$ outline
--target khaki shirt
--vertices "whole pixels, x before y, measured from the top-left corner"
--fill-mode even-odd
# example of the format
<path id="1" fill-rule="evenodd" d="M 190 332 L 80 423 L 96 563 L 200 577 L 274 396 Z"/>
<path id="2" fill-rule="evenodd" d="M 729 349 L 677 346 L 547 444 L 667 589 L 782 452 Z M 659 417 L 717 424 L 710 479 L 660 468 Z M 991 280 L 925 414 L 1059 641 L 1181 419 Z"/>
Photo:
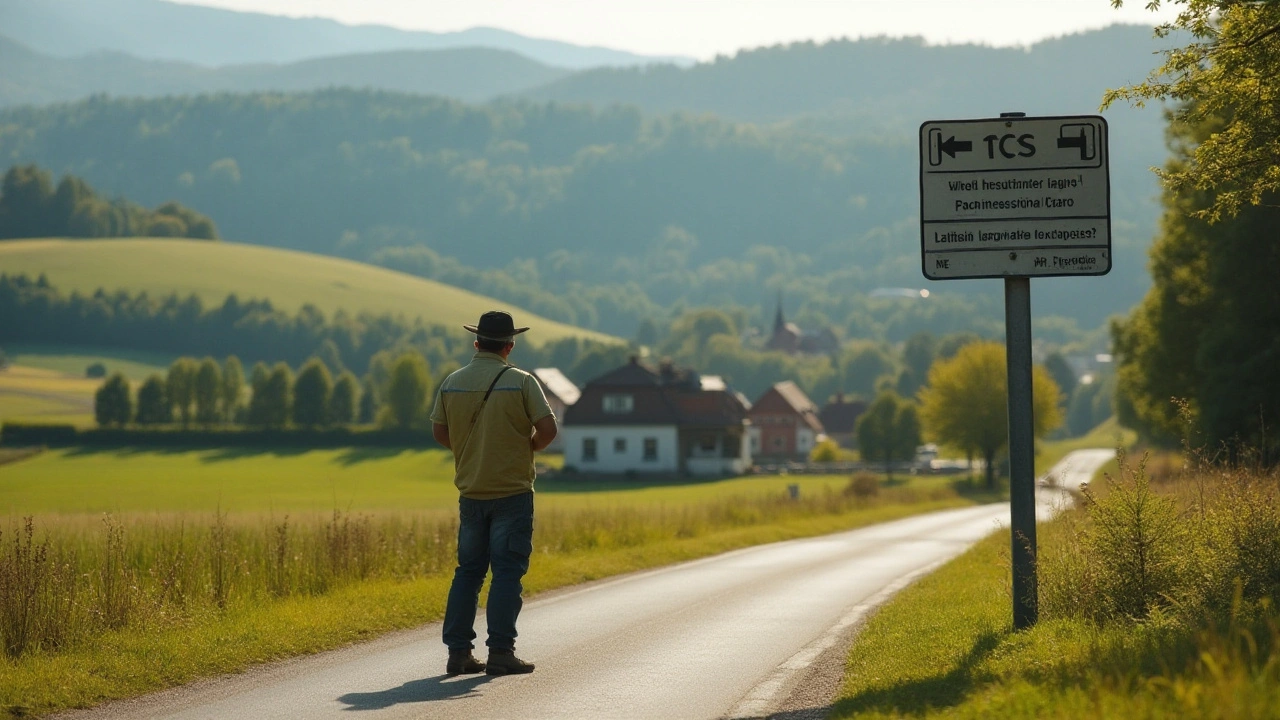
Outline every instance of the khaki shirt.
<path id="1" fill-rule="evenodd" d="M 480 500 L 507 497 L 532 490 L 535 477 L 534 458 L 531 442 L 534 422 L 553 414 L 537 379 L 528 372 L 512 367 L 502 374 L 472 427 L 472 421 L 490 384 L 506 363 L 499 354 L 478 351 L 468 365 L 450 374 L 440 386 L 430 418 L 433 423 L 447 425 L 455 459 L 455 484 L 463 497 Z"/>

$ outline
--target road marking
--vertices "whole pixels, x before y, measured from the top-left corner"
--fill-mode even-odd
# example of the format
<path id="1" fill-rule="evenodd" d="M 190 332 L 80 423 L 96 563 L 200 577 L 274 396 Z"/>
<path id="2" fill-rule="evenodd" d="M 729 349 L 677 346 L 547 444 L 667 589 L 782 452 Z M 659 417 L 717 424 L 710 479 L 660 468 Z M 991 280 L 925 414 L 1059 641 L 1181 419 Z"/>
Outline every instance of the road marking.
<path id="1" fill-rule="evenodd" d="M 929 564 L 902 575 L 852 608 L 822 636 L 797 652 L 743 698 L 726 716 L 733 720 L 764 717 L 784 699 L 782 692 L 798 674 L 804 671 L 824 652 L 832 647 L 850 627 L 860 622 L 870 613 L 894 595 L 921 577 L 932 572 L 952 558 L 946 558 Z"/>

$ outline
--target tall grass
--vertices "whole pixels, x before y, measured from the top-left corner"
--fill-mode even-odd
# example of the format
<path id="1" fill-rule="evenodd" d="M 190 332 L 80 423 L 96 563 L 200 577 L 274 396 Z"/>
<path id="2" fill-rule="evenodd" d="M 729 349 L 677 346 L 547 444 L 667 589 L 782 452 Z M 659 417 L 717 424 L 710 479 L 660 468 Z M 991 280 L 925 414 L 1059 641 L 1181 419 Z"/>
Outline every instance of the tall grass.
<path id="1" fill-rule="evenodd" d="M 1191 623 L 1203 618 L 1224 619 L 1231 611 L 1248 614 L 1280 595 L 1280 476 L 1273 470 L 1241 464 L 1226 465 L 1195 461 L 1178 467 L 1165 460 L 1152 467 L 1145 456 L 1136 465 L 1122 461 L 1119 477 L 1107 477 L 1104 489 L 1085 488 L 1086 513 L 1067 517 L 1054 531 L 1052 540 L 1041 545 L 1042 610 L 1050 617 L 1087 617 L 1100 622 L 1118 619 L 1142 621 L 1156 614 L 1173 614 Z"/>
<path id="2" fill-rule="evenodd" d="M 219 510 L 209 516 L 141 514 L 95 518 L 27 518 L 0 531 L 0 642 L 11 659 L 33 652 L 54 652 L 118 629 L 177 626 L 210 615 L 299 595 L 319 595 L 347 585 L 373 579 L 409 580 L 452 572 L 458 521 L 446 512 L 356 514 L 338 511 L 319 516 L 230 515 Z M 640 507 L 616 506 L 537 510 L 534 550 L 539 553 L 566 554 L 633 547 L 675 538 L 692 538 L 720 530 L 873 507 L 945 500 L 958 496 L 949 486 L 868 489 L 866 478 L 853 480 L 845 491 L 828 489 L 794 499 L 787 494 L 721 497 L 693 503 Z"/>

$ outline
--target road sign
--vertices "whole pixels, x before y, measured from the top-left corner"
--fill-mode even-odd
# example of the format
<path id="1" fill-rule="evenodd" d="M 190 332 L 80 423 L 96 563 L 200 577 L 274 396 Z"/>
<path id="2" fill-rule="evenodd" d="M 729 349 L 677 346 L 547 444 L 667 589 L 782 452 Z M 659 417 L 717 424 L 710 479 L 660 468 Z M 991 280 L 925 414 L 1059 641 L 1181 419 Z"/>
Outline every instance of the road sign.
<path id="1" fill-rule="evenodd" d="M 924 276 L 934 280 L 973 278 L 1102 275 L 1111 270 L 1111 252 L 1108 132 L 1106 120 L 1099 116 L 1064 116 L 1060 117 L 1007 117 L 995 119 L 930 121 L 920 126 L 921 239 Z"/>

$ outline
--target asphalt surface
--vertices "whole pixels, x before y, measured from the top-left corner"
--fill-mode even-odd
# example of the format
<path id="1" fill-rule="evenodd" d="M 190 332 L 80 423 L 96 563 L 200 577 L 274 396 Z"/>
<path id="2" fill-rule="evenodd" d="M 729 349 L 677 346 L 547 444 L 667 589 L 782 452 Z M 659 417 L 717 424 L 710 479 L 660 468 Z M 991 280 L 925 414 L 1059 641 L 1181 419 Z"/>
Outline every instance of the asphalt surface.
<path id="1" fill-rule="evenodd" d="M 866 615 L 900 589 L 1008 522 L 1008 503 L 933 513 L 832 535 L 760 546 L 542 596 L 527 603 L 520 619 L 519 655 L 538 664 L 535 674 L 515 677 L 445 676 L 439 624 L 394 634 L 367 644 L 257 668 L 250 671 L 62 716 L 79 720 L 136 718 L 197 719 L 357 718 L 375 720 L 410 718 L 658 718 L 663 720 L 709 718 L 819 717 L 839 681 L 846 639 Z M 1061 489 L 1085 482 L 1115 453 L 1099 450 L 1073 453 L 1051 471 L 1038 494 L 1042 517 L 1068 501 Z M 821 674 L 826 678 L 812 687 L 800 687 Z"/>

